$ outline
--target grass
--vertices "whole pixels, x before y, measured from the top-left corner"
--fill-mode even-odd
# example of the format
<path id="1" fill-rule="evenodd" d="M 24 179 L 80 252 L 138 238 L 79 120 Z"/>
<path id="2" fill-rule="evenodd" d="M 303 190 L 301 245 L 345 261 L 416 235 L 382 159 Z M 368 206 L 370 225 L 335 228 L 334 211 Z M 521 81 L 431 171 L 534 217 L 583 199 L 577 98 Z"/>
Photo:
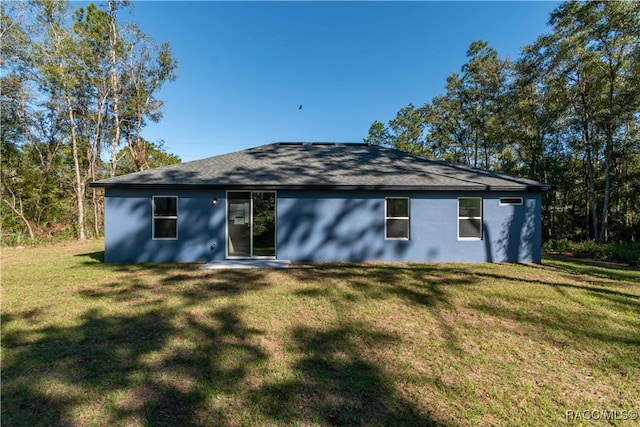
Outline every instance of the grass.
<path id="1" fill-rule="evenodd" d="M 544 249 L 549 252 L 568 254 L 580 258 L 594 259 L 600 261 L 609 261 L 620 262 L 635 266 L 640 266 L 640 242 L 614 243 L 597 243 L 593 241 L 574 242 L 569 240 L 564 239 L 545 242 Z"/>
<path id="2" fill-rule="evenodd" d="M 333 264 L 295 265 L 287 270 L 198 270 L 195 264 L 151 265 L 103 265 L 101 240 L 24 249 L 2 248 L 2 425 L 183 425 L 556 425 L 566 423 L 566 411 L 592 410 L 625 412 L 640 409 L 640 270 L 610 265 L 597 265 L 564 258 L 546 258 L 543 265 L 435 264 Z M 632 421 L 620 419 L 614 423 L 622 425 Z"/>

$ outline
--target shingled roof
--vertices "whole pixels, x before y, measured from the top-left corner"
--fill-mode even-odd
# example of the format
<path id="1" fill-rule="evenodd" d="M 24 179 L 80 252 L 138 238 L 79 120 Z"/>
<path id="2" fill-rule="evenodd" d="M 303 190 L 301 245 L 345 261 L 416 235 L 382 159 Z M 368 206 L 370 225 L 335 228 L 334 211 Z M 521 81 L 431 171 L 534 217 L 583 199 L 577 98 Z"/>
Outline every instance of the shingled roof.
<path id="1" fill-rule="evenodd" d="M 549 190 L 552 186 L 540 182 L 425 158 L 393 149 L 365 144 L 343 143 L 274 143 L 231 153 L 92 182 L 91 187 L 118 188 L 181 188 L 204 189 L 318 189 L 351 190 L 355 189 L 406 190 L 537 191 Z"/>

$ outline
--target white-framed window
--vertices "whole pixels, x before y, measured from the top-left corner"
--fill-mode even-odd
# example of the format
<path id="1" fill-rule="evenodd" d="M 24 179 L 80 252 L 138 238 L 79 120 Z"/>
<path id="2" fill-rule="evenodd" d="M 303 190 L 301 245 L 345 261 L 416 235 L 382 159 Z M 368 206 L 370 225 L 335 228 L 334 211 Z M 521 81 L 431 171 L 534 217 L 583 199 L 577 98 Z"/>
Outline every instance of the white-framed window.
<path id="1" fill-rule="evenodd" d="M 523 205 L 523 197 L 500 197 L 499 200 L 499 205 L 502 206 L 510 206 Z"/>
<path id="2" fill-rule="evenodd" d="M 478 197 L 462 197 L 458 199 L 458 238 L 461 239 L 477 240 L 482 239 L 482 198 Z"/>
<path id="3" fill-rule="evenodd" d="M 178 211 L 177 207 L 178 203 L 178 196 L 153 196 L 152 199 L 153 210 L 152 221 L 152 238 L 155 240 L 174 240 L 178 238 L 178 227 L 177 225 Z"/>
<path id="4" fill-rule="evenodd" d="M 408 240 L 410 235 L 409 231 L 410 213 L 409 198 L 400 198 L 390 197 L 385 199 L 385 239 L 390 240 Z"/>

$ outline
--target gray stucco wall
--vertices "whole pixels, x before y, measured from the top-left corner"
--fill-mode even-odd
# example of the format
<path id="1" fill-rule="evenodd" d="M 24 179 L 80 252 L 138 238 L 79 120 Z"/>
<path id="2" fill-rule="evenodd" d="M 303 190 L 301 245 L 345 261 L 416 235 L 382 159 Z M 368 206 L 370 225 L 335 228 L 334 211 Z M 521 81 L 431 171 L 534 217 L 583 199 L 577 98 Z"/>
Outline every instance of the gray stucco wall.
<path id="1" fill-rule="evenodd" d="M 170 191 L 123 190 L 107 189 L 105 196 L 105 263 L 172 262 L 193 262 L 208 261 L 215 258 L 224 260 L 225 220 L 225 191 Z M 178 240 L 152 240 L 152 196 L 178 196 Z M 215 206 L 211 203 L 214 197 L 219 199 Z M 213 243 L 217 244 L 215 250 L 210 250 Z"/>
<path id="2" fill-rule="evenodd" d="M 305 261 L 324 261 L 341 260 L 356 261 L 375 260 L 394 261 L 541 262 L 541 247 L 540 194 L 424 192 L 420 193 L 404 192 L 355 192 L 309 193 L 282 190 L 278 194 L 278 258 Z M 410 240 L 384 240 L 384 197 L 410 197 Z M 457 198 L 464 197 L 483 197 L 483 240 L 458 240 L 458 210 Z M 524 200 L 523 206 L 499 206 L 499 197 L 522 196 Z"/>
<path id="3" fill-rule="evenodd" d="M 395 261 L 541 262 L 541 197 L 539 193 L 375 192 L 335 191 L 331 192 L 285 191 L 277 192 L 277 258 L 298 261 L 361 261 L 372 260 Z M 225 258 L 226 250 L 225 244 L 226 226 L 225 220 L 226 196 L 225 191 L 159 191 L 107 189 L 105 199 L 105 261 L 109 263 L 138 262 L 199 262 Z M 151 198 L 155 195 L 178 195 L 178 240 L 152 240 L 152 207 Z M 384 197 L 410 197 L 410 240 L 384 240 Z M 483 240 L 459 240 L 457 236 L 457 198 L 464 197 L 483 197 Z M 499 206 L 499 197 L 524 197 L 523 206 Z M 213 198 L 219 199 L 216 205 L 211 204 Z"/>

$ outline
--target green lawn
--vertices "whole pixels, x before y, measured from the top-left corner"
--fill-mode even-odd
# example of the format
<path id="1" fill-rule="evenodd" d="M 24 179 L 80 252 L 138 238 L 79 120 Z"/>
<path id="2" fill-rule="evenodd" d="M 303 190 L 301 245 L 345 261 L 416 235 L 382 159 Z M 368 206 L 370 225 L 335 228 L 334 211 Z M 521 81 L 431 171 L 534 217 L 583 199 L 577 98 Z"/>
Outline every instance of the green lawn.
<path id="1" fill-rule="evenodd" d="M 556 425 L 566 423 L 566 411 L 617 411 L 619 425 L 630 425 L 637 422 L 622 419 L 640 408 L 640 270 L 610 265 L 594 265 L 567 259 L 545 258 L 543 266 L 471 264 L 335 264 L 293 265 L 289 270 L 198 270 L 195 264 L 149 265 L 103 265 L 102 240 L 36 248 L 2 249 L 2 426 L 25 425 L 197 425 Z"/>

